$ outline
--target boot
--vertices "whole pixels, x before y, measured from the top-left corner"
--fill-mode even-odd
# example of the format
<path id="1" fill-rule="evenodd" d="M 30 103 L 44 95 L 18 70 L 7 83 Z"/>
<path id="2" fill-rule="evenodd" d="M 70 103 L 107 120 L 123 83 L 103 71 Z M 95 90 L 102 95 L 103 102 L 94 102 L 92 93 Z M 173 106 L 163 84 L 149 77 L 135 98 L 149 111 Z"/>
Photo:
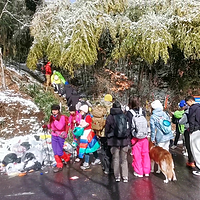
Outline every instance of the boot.
<path id="1" fill-rule="evenodd" d="M 63 164 L 60 157 L 57 155 L 54 156 L 54 157 L 56 161 L 57 165 L 55 169 L 53 170 L 55 174 L 56 173 L 60 171 L 62 171 L 63 165 Z"/>
<path id="2" fill-rule="evenodd" d="M 70 161 L 70 155 L 72 154 L 69 154 L 64 151 L 62 156 L 59 157 L 61 158 L 66 162 Z"/>
<path id="3" fill-rule="evenodd" d="M 61 168 L 55 167 L 53 171 L 54 173 L 58 173 L 56 172 L 62 171 L 63 168 Z"/>

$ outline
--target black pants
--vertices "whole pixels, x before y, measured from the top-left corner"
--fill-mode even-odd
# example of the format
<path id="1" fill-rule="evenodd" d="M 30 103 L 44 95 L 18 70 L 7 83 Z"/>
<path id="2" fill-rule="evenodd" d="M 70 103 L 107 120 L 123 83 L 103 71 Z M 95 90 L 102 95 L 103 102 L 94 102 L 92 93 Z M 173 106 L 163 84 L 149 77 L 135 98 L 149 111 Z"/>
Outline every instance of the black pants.
<path id="1" fill-rule="evenodd" d="M 179 132 L 178 123 L 176 126 L 176 134 L 174 142 L 174 145 L 177 146 L 178 141 L 180 137 L 180 130 Z M 183 146 L 185 146 L 185 142 L 183 139 Z"/>
<path id="2" fill-rule="evenodd" d="M 184 133 L 185 140 L 185 144 L 188 154 L 188 162 L 194 162 L 194 159 L 191 151 L 190 144 L 190 135 L 188 131 L 186 129 Z"/>
<path id="3" fill-rule="evenodd" d="M 102 137 L 100 138 L 101 148 L 101 154 L 102 154 L 101 158 L 102 166 L 104 171 L 108 172 L 112 171 L 112 167 L 111 165 L 112 159 L 112 155 L 110 151 L 110 149 L 111 147 L 107 145 L 107 141 L 106 137 Z"/>

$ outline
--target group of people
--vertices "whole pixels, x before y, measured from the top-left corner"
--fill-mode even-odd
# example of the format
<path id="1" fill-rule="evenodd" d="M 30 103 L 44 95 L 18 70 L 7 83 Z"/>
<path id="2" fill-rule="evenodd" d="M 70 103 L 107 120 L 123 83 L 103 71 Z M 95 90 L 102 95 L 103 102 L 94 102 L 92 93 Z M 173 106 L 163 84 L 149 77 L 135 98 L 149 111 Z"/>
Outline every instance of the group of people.
<path id="1" fill-rule="evenodd" d="M 61 73 L 55 70 L 54 69 L 52 74 L 51 62 L 50 61 L 46 63 L 46 66 L 45 64 L 43 68 L 42 66 L 42 70 L 45 74 L 46 80 L 46 87 L 53 86 L 54 90 L 54 93 L 58 93 L 60 97 L 61 96 L 62 96 L 68 101 L 71 94 L 76 95 L 77 95 L 77 92 L 72 87 L 65 79 Z M 73 101 L 74 103 L 74 100 Z"/>
<path id="2" fill-rule="evenodd" d="M 71 128 L 74 138 L 73 145 L 76 149 L 78 157 L 75 159 L 78 162 L 83 159 L 82 165 L 80 167 L 84 170 L 90 168 L 90 155 L 92 152 L 95 159 L 92 165 L 101 164 L 105 174 L 113 173 L 116 181 L 128 182 L 128 163 L 127 159 L 130 146 L 132 150 L 132 164 L 135 176 L 140 177 L 149 176 L 151 170 L 151 166 L 149 154 L 149 141 L 148 137 L 150 133 L 150 140 L 157 145 L 169 151 L 170 143 L 174 138 L 171 128 L 171 119 L 169 114 L 163 110 L 163 105 L 158 99 L 151 103 L 152 112 L 150 118 L 149 124 L 147 123 L 145 110 L 141 107 L 141 103 L 139 97 L 134 97 L 129 100 L 128 109 L 124 110 L 119 102 L 113 99 L 111 95 L 107 94 L 104 98 L 105 102 L 109 102 L 106 115 L 105 126 L 101 131 L 103 134 L 99 135 L 97 130 L 92 130 L 93 115 L 90 113 L 91 105 L 86 102 L 79 102 L 79 96 L 73 88 L 62 77 L 59 72 L 54 71 L 51 77 L 51 83 L 56 91 L 61 95 L 65 95 L 70 114 L 69 118 L 61 114 L 59 105 L 52 105 L 52 114 L 48 124 L 43 127 L 50 129 L 52 137 L 52 146 L 57 165 L 53 172 L 60 172 L 63 168 L 63 160 L 66 165 L 70 159 L 70 155 L 63 151 L 63 146 L 65 139 L 63 132 L 67 132 Z M 200 127 L 200 105 L 196 103 L 193 96 L 188 96 L 186 99 L 181 101 L 179 105 L 180 109 L 173 114 L 177 120 L 176 125 L 176 135 L 172 149 L 176 148 L 180 134 L 184 133 L 185 144 L 188 154 L 188 162 L 185 164 L 190 167 L 195 167 L 199 170 L 193 171 L 193 174 L 200 175 L 200 149 L 198 146 Z M 101 148 L 104 151 L 100 160 L 97 150 Z M 64 84 L 64 90 L 61 91 L 60 84 Z M 168 125 L 168 131 L 163 128 Z M 165 126 L 166 121 L 170 124 Z"/>
<path id="3" fill-rule="evenodd" d="M 199 137 L 200 129 L 200 104 L 196 102 L 194 97 L 193 96 L 189 96 L 184 99 L 186 100 L 181 100 L 179 104 L 180 109 L 174 112 L 174 120 L 172 120 L 176 125 L 176 134 L 173 146 L 171 148 L 176 150 L 178 142 L 177 144 L 177 142 L 180 136 L 180 134 L 183 134 L 183 145 L 186 150 L 188 158 L 188 162 L 185 164 L 189 167 L 196 168 L 196 170 L 193 170 L 193 174 L 196 175 L 200 175 L 200 150 L 199 145 L 200 135 Z"/>

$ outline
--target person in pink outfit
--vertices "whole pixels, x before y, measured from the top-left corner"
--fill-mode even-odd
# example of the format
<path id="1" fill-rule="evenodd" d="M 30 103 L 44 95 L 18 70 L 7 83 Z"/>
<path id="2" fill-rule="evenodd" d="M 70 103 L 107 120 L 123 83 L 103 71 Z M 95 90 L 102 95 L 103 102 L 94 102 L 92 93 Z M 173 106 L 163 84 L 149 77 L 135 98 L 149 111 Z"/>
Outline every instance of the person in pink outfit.
<path id="1" fill-rule="evenodd" d="M 70 154 L 67 154 L 64 150 L 63 152 L 63 147 L 65 139 L 62 135 L 63 134 L 67 135 L 64 133 L 68 132 L 66 126 L 67 126 L 66 121 L 66 116 L 62 115 L 60 112 L 60 106 L 55 104 L 51 106 L 51 111 L 52 115 L 50 117 L 49 124 L 47 125 L 43 125 L 43 128 L 47 128 L 50 129 L 52 138 L 52 148 L 54 153 L 54 157 L 57 165 L 56 166 L 53 171 L 56 173 L 63 170 L 63 164 L 62 160 L 64 160 L 65 164 L 69 164 L 70 158 Z"/>
<path id="2" fill-rule="evenodd" d="M 71 129 L 72 133 L 75 127 L 80 125 L 80 122 L 82 118 L 82 115 L 77 111 L 76 110 L 75 106 L 71 105 L 69 108 L 70 115 L 69 118 L 69 128 Z M 77 155 L 79 155 L 79 146 L 77 146 L 76 149 Z M 74 141 L 76 141 L 78 143 L 77 139 L 73 133 L 73 137 Z M 80 160 L 81 159 L 77 157 L 75 160 L 75 162 L 79 162 Z"/>
<path id="3" fill-rule="evenodd" d="M 140 136 L 142 137 L 133 137 L 136 135 L 132 134 L 133 135 L 134 135 L 131 140 L 132 146 L 132 150 L 133 160 L 132 164 L 134 171 L 134 175 L 138 177 L 149 176 L 150 172 L 150 166 L 149 147 L 149 142 L 147 137 L 148 133 L 148 130 L 147 123 L 148 122 L 144 123 L 146 127 L 143 127 L 145 131 L 146 130 L 143 135 Z M 136 97 L 135 97 L 130 100 L 129 105 L 130 110 L 127 112 L 127 116 L 130 120 L 132 124 L 131 125 L 131 131 L 132 133 L 135 131 L 136 125 L 134 123 L 134 118 L 140 116 L 144 116 L 146 119 L 146 115 L 145 112 L 139 105 L 139 99 Z"/>
<path id="4" fill-rule="evenodd" d="M 75 106 L 70 106 L 69 109 L 70 114 L 69 119 L 69 128 L 73 131 L 75 127 L 75 126 L 79 126 L 80 124 L 81 118 L 82 120 L 82 115 L 77 111 L 76 110 Z"/>

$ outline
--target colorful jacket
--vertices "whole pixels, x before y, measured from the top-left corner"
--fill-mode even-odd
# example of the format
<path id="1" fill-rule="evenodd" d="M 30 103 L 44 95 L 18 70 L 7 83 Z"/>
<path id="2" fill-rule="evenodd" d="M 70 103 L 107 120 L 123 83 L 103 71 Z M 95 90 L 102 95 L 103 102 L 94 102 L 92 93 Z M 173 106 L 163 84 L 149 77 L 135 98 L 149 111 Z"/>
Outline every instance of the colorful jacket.
<path id="1" fill-rule="evenodd" d="M 64 131 L 66 130 L 66 119 L 64 115 L 61 116 L 59 122 L 58 120 L 54 120 L 52 123 L 47 125 L 48 129 L 51 129 L 51 135 L 58 136 Z M 50 116 L 54 118 L 56 117 Z"/>
<path id="2" fill-rule="evenodd" d="M 100 147 L 100 145 L 97 138 L 96 134 L 90 129 L 86 130 L 84 130 L 84 132 L 82 136 L 80 137 L 79 152 L 79 158 L 83 158 L 85 153 L 91 153 L 97 151 Z"/>
<path id="3" fill-rule="evenodd" d="M 56 72 L 53 73 L 51 77 L 51 83 L 59 84 L 63 83 L 61 84 L 65 84 L 66 81 L 65 80 L 61 73 L 60 73 L 56 71 Z M 58 76 L 58 80 L 55 80 L 55 75 Z"/>

